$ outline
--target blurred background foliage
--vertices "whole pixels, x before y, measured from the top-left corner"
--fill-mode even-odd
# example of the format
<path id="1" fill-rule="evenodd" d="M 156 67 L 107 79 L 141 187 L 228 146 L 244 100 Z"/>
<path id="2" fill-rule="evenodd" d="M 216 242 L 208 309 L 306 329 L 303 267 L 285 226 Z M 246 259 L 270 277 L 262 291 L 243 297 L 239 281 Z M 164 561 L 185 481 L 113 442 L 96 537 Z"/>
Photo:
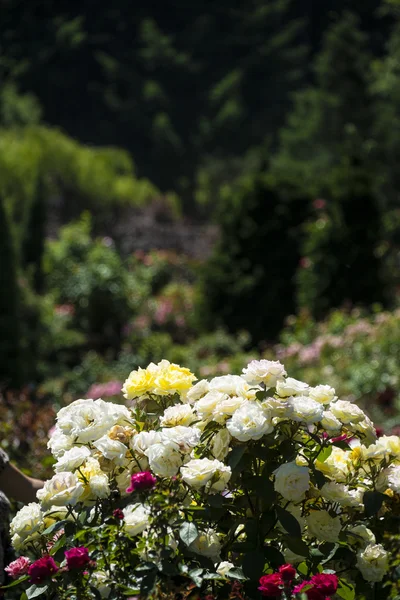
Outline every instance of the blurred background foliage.
<path id="1" fill-rule="evenodd" d="M 189 366 L 200 377 L 240 371 L 247 360 L 262 356 L 284 360 L 290 374 L 314 383 L 323 381 L 335 385 L 340 395 L 362 402 L 375 420 L 389 431 L 399 426 L 400 254 L 400 3 L 396 0 L 299 0 L 247 0 L 186 3 L 179 0 L 136 4 L 122 0 L 101 8 L 91 0 L 82 2 L 3 0 L 0 4 L 0 376 L 3 415 L 1 442 L 26 470 L 46 472 L 45 443 L 57 408 L 78 397 L 118 397 L 122 381 L 132 369 L 163 358 Z"/>

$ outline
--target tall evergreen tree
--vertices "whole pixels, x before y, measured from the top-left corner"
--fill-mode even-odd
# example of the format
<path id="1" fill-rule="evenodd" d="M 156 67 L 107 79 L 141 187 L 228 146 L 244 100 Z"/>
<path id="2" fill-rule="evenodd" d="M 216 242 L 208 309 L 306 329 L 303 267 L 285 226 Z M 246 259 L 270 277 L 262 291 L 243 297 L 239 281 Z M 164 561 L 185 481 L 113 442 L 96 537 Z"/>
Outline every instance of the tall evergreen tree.
<path id="1" fill-rule="evenodd" d="M 292 184 L 312 200 L 321 195 L 328 205 L 325 214 L 317 215 L 314 223 L 307 226 L 308 237 L 303 248 L 306 267 L 300 270 L 298 296 L 300 304 L 307 306 L 318 316 L 331 307 L 339 305 L 345 301 L 371 303 L 385 298 L 381 275 L 375 252 L 380 239 L 380 217 L 375 180 L 378 174 L 378 164 L 374 156 L 371 140 L 374 118 L 374 110 L 370 87 L 370 59 L 366 34 L 359 28 L 357 16 L 346 11 L 342 16 L 326 33 L 321 52 L 315 59 L 315 85 L 297 95 L 294 109 L 283 132 L 281 149 L 272 162 L 272 170 L 281 186 Z"/>

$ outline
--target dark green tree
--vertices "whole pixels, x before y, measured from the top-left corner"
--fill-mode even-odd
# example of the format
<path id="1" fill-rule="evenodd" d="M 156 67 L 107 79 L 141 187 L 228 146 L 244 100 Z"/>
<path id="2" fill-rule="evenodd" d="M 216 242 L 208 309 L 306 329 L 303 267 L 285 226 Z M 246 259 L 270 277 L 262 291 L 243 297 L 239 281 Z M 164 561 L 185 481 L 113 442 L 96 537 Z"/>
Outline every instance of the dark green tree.
<path id="1" fill-rule="evenodd" d="M 245 178 L 238 189 L 222 201 L 218 215 L 220 227 L 220 238 L 214 253 L 206 267 L 202 284 L 202 294 L 209 319 L 209 326 L 221 325 L 234 332 L 242 329 L 249 331 L 254 341 L 271 340 L 278 334 L 286 316 L 295 311 L 295 276 L 300 256 L 300 241 L 299 230 L 306 217 L 307 203 L 299 198 L 284 198 L 271 188 L 263 175 Z"/>
<path id="2" fill-rule="evenodd" d="M 380 265 L 376 257 L 377 248 L 381 239 L 381 210 L 376 182 L 380 176 L 373 135 L 374 125 L 374 104 L 370 89 L 371 59 L 368 48 L 368 38 L 359 26 L 358 17 L 346 11 L 341 17 L 325 34 L 321 51 L 314 62 L 315 85 L 298 94 L 286 128 L 282 132 L 280 151 L 272 161 L 272 171 L 279 186 L 291 185 L 310 198 L 310 203 L 317 198 L 323 198 L 327 209 L 306 226 L 306 237 L 303 248 L 303 258 L 298 277 L 298 299 L 300 305 L 308 307 L 314 315 L 321 316 L 327 310 L 344 302 L 368 304 L 386 299 Z"/>

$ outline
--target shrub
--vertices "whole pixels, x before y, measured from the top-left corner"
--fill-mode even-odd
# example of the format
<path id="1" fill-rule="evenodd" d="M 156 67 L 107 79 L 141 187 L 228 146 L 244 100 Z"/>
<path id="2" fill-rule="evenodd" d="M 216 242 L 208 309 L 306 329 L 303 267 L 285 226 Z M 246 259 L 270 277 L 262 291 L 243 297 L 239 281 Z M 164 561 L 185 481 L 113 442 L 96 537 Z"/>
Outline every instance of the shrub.
<path id="1" fill-rule="evenodd" d="M 95 400 L 79 400 L 60 410 L 49 446 L 56 460 L 55 474 L 38 493 L 39 502 L 24 507 L 12 520 L 11 531 L 14 547 L 26 556 L 8 568 L 28 597 L 59 598 L 164 598 L 192 597 L 256 599 L 263 595 L 279 598 L 328 598 L 338 592 L 342 598 L 386 598 L 382 582 L 390 564 L 384 534 L 395 518 L 400 490 L 400 437 L 377 437 L 372 423 L 357 405 L 338 399 L 331 385 L 312 386 L 287 376 L 283 365 L 277 361 L 252 361 L 240 376 L 225 375 L 193 384 L 196 378 L 189 370 L 165 360 L 131 372 L 121 389 L 130 406 Z"/>

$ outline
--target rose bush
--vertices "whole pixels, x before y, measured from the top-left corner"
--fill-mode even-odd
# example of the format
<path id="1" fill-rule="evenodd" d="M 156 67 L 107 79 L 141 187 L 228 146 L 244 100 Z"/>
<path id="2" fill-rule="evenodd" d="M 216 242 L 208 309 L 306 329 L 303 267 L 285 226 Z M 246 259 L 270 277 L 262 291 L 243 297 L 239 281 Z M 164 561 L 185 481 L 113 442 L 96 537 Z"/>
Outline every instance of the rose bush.
<path id="1" fill-rule="evenodd" d="M 390 561 L 383 534 L 400 510 L 400 439 L 394 435 L 377 438 L 373 424 L 358 406 L 338 398 L 333 388 L 323 383 L 314 387 L 289 377 L 279 361 L 252 361 L 239 376 L 228 375 L 200 381 L 188 370 L 165 360 L 130 373 L 122 388 L 127 405 L 95 400 L 79 400 L 60 410 L 48 446 L 56 460 L 54 475 L 38 493 L 38 502 L 26 505 L 10 523 L 14 548 L 23 555 L 10 569 L 13 589 L 22 589 L 22 600 L 38 597 L 64 599 L 121 598 L 233 598 L 254 600 L 261 597 L 326 599 L 335 595 L 345 600 L 387 597 L 384 579 Z"/>

